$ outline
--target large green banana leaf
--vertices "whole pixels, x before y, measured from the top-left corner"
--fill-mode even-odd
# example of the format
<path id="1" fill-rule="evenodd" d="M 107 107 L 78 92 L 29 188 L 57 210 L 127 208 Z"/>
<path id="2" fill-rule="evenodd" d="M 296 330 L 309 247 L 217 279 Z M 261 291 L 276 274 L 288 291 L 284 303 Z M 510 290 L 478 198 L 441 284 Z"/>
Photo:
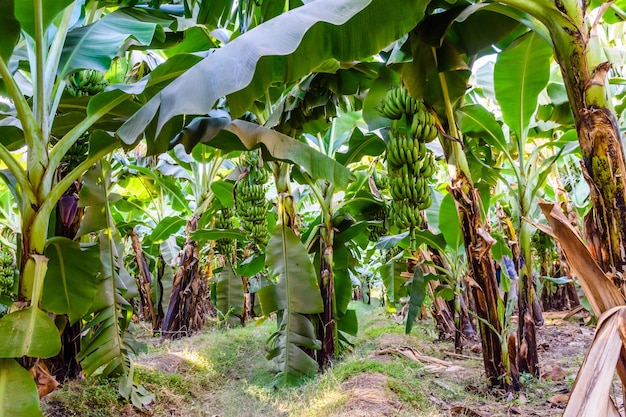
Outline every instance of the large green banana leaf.
<path id="1" fill-rule="evenodd" d="M 287 310 L 304 314 L 315 314 L 323 311 L 323 305 L 318 282 L 314 267 L 302 242 L 289 227 L 279 224 L 274 230 L 266 248 L 266 260 L 270 277 L 278 277 L 278 282 L 276 286 L 265 287 L 259 291 L 259 295 L 264 314 L 268 314 L 277 310 Z M 267 308 L 270 304 L 275 308 Z M 269 293 L 274 289 L 273 294 Z M 274 301 L 269 300 L 274 297 Z"/>
<path id="2" fill-rule="evenodd" d="M 99 262 L 99 248 L 92 244 L 82 244 L 63 237 L 53 237 L 48 241 L 45 254 L 49 260 L 42 299 L 42 306 L 47 310 L 59 314 L 68 314 L 71 325 L 81 319 L 88 311 L 96 295 L 99 281 L 99 272 L 95 267 Z"/>
<path id="3" fill-rule="evenodd" d="M 60 351 L 61 347 L 58 329 L 55 324 L 46 313 L 39 309 L 38 302 L 34 303 L 26 308 L 12 312 L 0 318 L 0 334 L 4 335 L 0 348 L 0 358 L 18 358 L 24 356 L 47 358 L 55 355 Z M 32 255 L 23 267 L 27 270 L 31 268 L 34 279 L 32 294 L 32 300 L 40 300 L 42 290 L 47 267 L 47 259 L 42 255 Z"/>
<path id="4" fill-rule="evenodd" d="M 274 230 L 266 248 L 266 256 L 270 277 L 278 277 L 278 284 L 261 287 L 257 292 L 264 315 L 278 310 L 282 311 L 278 325 L 278 330 L 268 339 L 271 348 L 267 359 L 276 359 L 279 370 L 278 378 L 287 383 L 295 382 L 307 375 L 314 374 L 318 368 L 317 362 L 305 353 L 303 349 L 320 349 L 321 343 L 316 337 L 313 325 L 305 315 L 323 312 L 323 305 L 317 275 L 304 245 L 289 227 L 279 224 Z"/>
<path id="5" fill-rule="evenodd" d="M 220 97 L 228 96 L 228 103 L 233 116 L 238 117 L 273 84 L 285 84 L 303 76 L 329 60 L 351 61 L 376 53 L 414 27 L 423 17 L 427 1 L 379 0 L 318 0 L 276 17 L 258 26 L 215 51 L 156 95 L 137 113 L 127 121 L 117 133 L 126 144 L 132 144 L 141 138 L 152 123 L 156 138 L 166 123 L 179 114 L 199 115 L 208 113 Z"/>
<path id="6" fill-rule="evenodd" d="M 283 317 L 278 326 L 278 331 L 271 336 L 269 341 L 271 348 L 267 356 L 268 359 L 276 359 L 279 371 L 277 378 L 283 380 L 286 384 L 295 383 L 301 380 L 302 377 L 314 375 L 318 369 L 318 363 L 306 353 L 303 348 L 316 350 L 321 348 L 321 343 L 315 336 L 315 331 L 311 322 L 308 318 L 301 314 L 289 311 L 285 311 Z"/>
<path id="7" fill-rule="evenodd" d="M 338 189 L 345 189 L 351 177 L 351 173 L 346 167 L 308 145 L 271 129 L 241 120 L 230 121 L 229 117 L 203 117 L 194 119 L 175 139 L 175 143 L 182 143 L 189 152 L 199 141 L 227 152 L 237 150 L 250 150 L 258 147 L 262 149 L 265 160 L 278 160 L 287 161 L 297 165 L 308 172 L 314 179 L 325 179 L 332 182 Z"/>
<path id="8" fill-rule="evenodd" d="M 550 75 L 550 58 L 552 54 L 552 47 L 536 33 L 532 32 L 523 37 L 511 47 L 498 55 L 494 70 L 494 84 L 496 97 L 502 111 L 502 117 L 507 125 L 517 134 L 518 144 L 518 149 L 522 150 L 526 139 L 531 119 L 537 109 L 539 93 L 544 89 L 548 82 Z"/>
<path id="9" fill-rule="evenodd" d="M 11 417 L 15 416 L 26 417 L 41 417 L 42 414 L 39 408 L 39 400 L 37 387 L 30 373 L 21 366 L 13 359 L 0 359 L 0 417 Z"/>

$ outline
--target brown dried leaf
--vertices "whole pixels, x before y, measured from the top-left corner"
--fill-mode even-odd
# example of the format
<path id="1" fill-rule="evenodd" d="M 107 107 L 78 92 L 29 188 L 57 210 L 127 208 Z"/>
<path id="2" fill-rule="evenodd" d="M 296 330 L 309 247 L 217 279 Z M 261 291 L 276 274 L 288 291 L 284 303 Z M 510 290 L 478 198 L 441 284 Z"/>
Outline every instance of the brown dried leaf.
<path id="1" fill-rule="evenodd" d="M 558 406 L 563 405 L 567 403 L 569 399 L 569 395 L 567 394 L 556 394 L 549 399 L 548 402 L 554 406 Z"/>
<path id="2" fill-rule="evenodd" d="M 562 417 L 619 416 L 614 404 L 610 397 L 613 377 L 620 354 L 625 341 L 624 336 L 626 332 L 626 306 L 620 306 L 609 310 L 601 316 L 595 336 L 579 372 L 571 392 L 570 399 Z"/>
<path id="3" fill-rule="evenodd" d="M 50 374 L 48 368 L 42 362 L 38 362 L 38 363 L 29 369 L 29 371 L 33 377 L 36 383 L 38 390 L 39 397 L 40 399 L 52 392 L 60 385 L 56 379 Z"/>
<path id="4" fill-rule="evenodd" d="M 564 252 L 568 262 L 578 279 L 595 315 L 599 317 L 604 312 L 614 307 L 624 305 L 625 300 L 619 291 L 600 267 L 589 251 L 576 231 L 556 204 L 540 200 L 539 205 L 547 219 L 552 230 L 552 234 L 556 237 Z"/>

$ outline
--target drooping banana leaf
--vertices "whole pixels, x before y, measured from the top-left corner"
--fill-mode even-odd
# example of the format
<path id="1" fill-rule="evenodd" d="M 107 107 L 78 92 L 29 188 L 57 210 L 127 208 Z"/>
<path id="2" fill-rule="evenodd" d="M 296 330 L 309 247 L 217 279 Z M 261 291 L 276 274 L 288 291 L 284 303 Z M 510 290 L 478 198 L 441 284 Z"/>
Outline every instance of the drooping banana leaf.
<path id="1" fill-rule="evenodd" d="M 426 288 L 428 284 L 428 279 L 424 275 L 420 267 L 416 264 L 410 285 L 409 296 L 409 307 L 407 315 L 407 319 L 405 328 L 405 332 L 408 334 L 411 332 L 413 325 L 426 296 Z"/>
<path id="2" fill-rule="evenodd" d="M 404 261 L 391 260 L 383 264 L 379 268 L 379 272 L 385 286 L 385 293 L 387 300 L 386 307 L 389 312 L 395 312 L 401 298 L 406 292 L 406 287 L 403 287 L 407 280 L 401 276 L 401 272 L 403 272 L 407 264 Z"/>
<path id="3" fill-rule="evenodd" d="M 304 314 L 315 314 L 323 311 L 323 305 L 318 282 L 314 267 L 302 242 L 289 227 L 279 224 L 274 230 L 266 248 L 266 260 L 270 277 L 278 277 L 278 283 L 275 287 L 275 294 L 267 296 L 276 297 L 275 307 L 280 310 L 287 310 Z M 276 310 L 263 309 L 264 315 Z M 264 301 L 259 294 L 261 305 Z"/>
<path id="4" fill-rule="evenodd" d="M 216 287 L 216 307 L 233 325 L 239 321 L 238 317 L 241 317 L 244 305 L 244 296 L 243 281 L 235 272 L 232 265 L 229 262 L 222 270 L 217 278 Z"/>
<path id="5" fill-rule="evenodd" d="M 258 26 L 215 51 L 155 96 L 119 130 L 118 134 L 126 144 L 135 143 L 146 132 L 148 125 L 154 125 L 154 137 L 158 137 L 161 130 L 168 121 L 181 114 L 199 115 L 208 113 L 220 97 L 227 96 L 232 116 L 237 117 L 245 112 L 258 97 L 264 94 L 269 86 L 276 83 L 284 84 L 300 78 L 325 62 L 331 60 L 348 61 L 362 58 L 378 52 L 411 29 L 423 18 L 427 1 L 377 0 L 318 0 L 276 17 Z"/>
<path id="6" fill-rule="evenodd" d="M 289 227 L 279 224 L 274 230 L 266 248 L 266 259 L 270 277 L 278 277 L 278 284 L 261 287 L 257 292 L 264 315 L 279 310 L 283 312 L 276 332 L 269 338 L 271 348 L 267 359 L 276 359 L 279 370 L 278 378 L 287 383 L 299 381 L 302 377 L 316 372 L 318 368 L 317 362 L 306 354 L 302 349 L 320 349 L 321 343 L 316 337 L 313 325 L 304 314 L 315 314 L 324 311 L 317 275 L 304 245 Z"/>
<path id="7" fill-rule="evenodd" d="M 5 417 L 15 416 L 32 417 L 41 417 L 42 414 L 39 408 L 39 399 L 37 387 L 30 373 L 21 366 L 13 359 L 0 359 L 0 416 Z"/>
<path id="8" fill-rule="evenodd" d="M 350 172 L 346 167 L 308 145 L 276 131 L 256 124 L 241 120 L 230 121 L 227 117 L 209 117 L 195 118 L 175 139 L 172 144 L 182 143 L 188 152 L 199 142 L 223 150 L 224 152 L 250 150 L 260 147 L 263 152 L 263 159 L 287 161 L 296 165 L 310 174 L 313 179 L 325 179 L 332 182 L 337 188 L 342 189 L 346 187 L 351 176 Z"/>
<path id="9" fill-rule="evenodd" d="M 91 202 L 98 206 L 102 206 L 103 220 L 104 225 L 99 232 L 99 255 L 101 274 L 96 296 L 89 311 L 93 316 L 85 325 L 81 349 L 77 358 L 86 376 L 92 375 L 97 371 L 106 377 L 113 376 L 120 376 L 119 390 L 121 395 L 130 400 L 139 408 L 143 408 L 155 398 L 134 382 L 132 358 L 141 350 L 141 346 L 125 333 L 131 321 L 133 310 L 132 306 L 124 297 L 130 295 L 126 288 L 135 282 L 125 269 L 122 261 L 123 245 L 107 206 L 111 198 L 110 168 L 106 161 L 100 161 L 85 176 L 85 185 L 81 191 L 85 191 L 85 202 Z"/>
<path id="10" fill-rule="evenodd" d="M 314 328 L 310 320 L 303 315 L 295 312 L 285 311 L 277 332 L 272 335 L 269 340 L 270 350 L 267 356 L 268 359 L 276 359 L 279 371 L 277 378 L 287 384 L 297 383 L 304 377 L 314 375 L 318 369 L 318 363 L 306 353 L 302 348 L 317 350 L 321 348 L 321 342 L 316 338 Z"/>
<path id="11" fill-rule="evenodd" d="M 96 296 L 99 280 L 99 272 L 94 266 L 99 264 L 99 248 L 92 244 L 82 244 L 63 237 L 55 237 L 48 240 L 45 254 L 49 259 L 42 300 L 42 306 L 46 309 L 57 314 L 68 314 L 71 325 L 84 317 Z"/>

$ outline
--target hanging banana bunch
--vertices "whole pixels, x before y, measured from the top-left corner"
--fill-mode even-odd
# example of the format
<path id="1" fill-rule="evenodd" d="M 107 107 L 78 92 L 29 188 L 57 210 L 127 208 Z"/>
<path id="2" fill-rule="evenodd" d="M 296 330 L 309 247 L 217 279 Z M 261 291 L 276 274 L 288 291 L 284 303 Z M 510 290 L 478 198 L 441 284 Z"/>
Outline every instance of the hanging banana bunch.
<path id="1" fill-rule="evenodd" d="M 70 95 L 74 97 L 93 96 L 105 90 L 109 83 L 105 78 L 101 71 L 87 69 L 74 72 L 68 76 L 67 83 L 65 89 Z"/>
<path id="2" fill-rule="evenodd" d="M 264 247 L 267 243 L 269 236 L 267 222 L 267 206 L 266 195 L 264 185 L 268 180 L 270 174 L 263 167 L 263 162 L 261 158 L 259 149 L 242 153 L 241 160 L 244 174 L 238 180 L 235 187 L 235 202 L 236 212 L 241 221 L 240 224 L 242 229 L 257 247 Z"/>
<path id="3" fill-rule="evenodd" d="M 374 242 L 378 242 L 381 238 L 387 234 L 387 230 L 386 226 L 388 206 L 384 204 L 376 212 L 373 217 L 373 221 L 377 223 L 368 225 L 369 241 Z"/>
<path id="4" fill-rule="evenodd" d="M 13 253 L 5 246 L 1 244 L 0 251 L 0 295 L 9 295 L 13 290 L 15 282 L 16 269 L 15 268 L 15 261 Z"/>
<path id="5" fill-rule="evenodd" d="M 219 229 L 226 230 L 234 228 L 233 215 L 230 208 L 224 206 L 214 215 L 214 228 Z M 233 239 L 225 238 L 216 240 L 215 245 L 215 252 L 216 252 L 230 259 L 235 249 L 235 243 Z"/>
<path id="6" fill-rule="evenodd" d="M 411 97 L 403 85 L 390 89 L 380 104 L 378 111 L 382 116 L 395 120 L 400 120 L 405 115 L 406 128 L 399 128 L 397 122 L 393 122 L 389 132 L 386 153 L 390 192 L 393 200 L 389 215 L 392 221 L 401 229 L 412 229 L 421 227 L 423 222 L 421 211 L 429 207 L 432 203 L 428 181 L 435 172 L 435 157 L 425 144 L 437 138 L 437 131 L 434 115 L 427 110 L 424 104 Z"/>
<path id="7" fill-rule="evenodd" d="M 70 172 L 86 159 L 88 155 L 89 145 L 87 135 L 81 137 L 73 144 L 62 158 L 60 167 L 67 173 Z"/>

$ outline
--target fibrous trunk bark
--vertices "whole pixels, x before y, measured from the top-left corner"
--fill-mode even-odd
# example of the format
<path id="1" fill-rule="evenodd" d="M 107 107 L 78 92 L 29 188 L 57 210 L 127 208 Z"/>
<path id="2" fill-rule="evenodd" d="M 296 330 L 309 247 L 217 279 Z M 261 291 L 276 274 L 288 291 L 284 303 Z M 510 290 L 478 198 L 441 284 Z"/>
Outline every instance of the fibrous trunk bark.
<path id="1" fill-rule="evenodd" d="M 171 296 L 167 311 L 162 324 L 162 337 L 167 338 L 176 338 L 189 335 L 201 329 L 206 313 L 205 298 L 207 286 L 199 269 L 198 248 L 196 242 L 192 240 L 190 235 L 197 227 L 199 217 L 195 215 L 188 222 L 185 230 L 186 241 L 182 251 L 180 265 L 174 277 Z"/>
<path id="2" fill-rule="evenodd" d="M 317 359 L 320 369 L 325 369 L 331 364 L 335 356 L 336 349 L 335 345 L 336 341 L 336 324 L 334 318 L 335 291 L 334 286 L 334 276 L 332 263 L 333 257 L 333 240 L 332 217 L 325 221 L 322 229 L 321 250 L 320 287 L 324 309 L 319 318 L 317 329 L 317 334 L 321 341 L 321 348 L 317 353 Z"/>
<path id="3" fill-rule="evenodd" d="M 134 228 L 129 231 L 129 236 L 131 240 L 131 245 L 135 255 L 135 259 L 138 269 L 138 273 L 136 278 L 139 295 L 140 309 L 141 319 L 151 322 L 153 331 L 156 327 L 156 316 L 151 296 L 151 281 L 152 281 L 148 263 L 144 255 L 140 239 Z"/>
<path id="4" fill-rule="evenodd" d="M 479 323 L 482 345 L 482 352 L 487 382 L 490 387 L 500 386 L 508 391 L 518 388 L 518 380 L 510 375 L 510 368 L 506 365 L 510 361 L 503 351 L 500 336 L 502 332 L 502 327 L 498 318 L 498 290 L 493 259 L 489 250 L 495 241 L 489 234 L 488 226 L 482 223 L 480 207 L 480 195 L 470 182 L 461 172 L 452 180 L 449 190 L 455 201 L 458 212 L 468 260 L 468 266 L 472 279 L 476 282 L 470 287 L 476 304 L 476 314 L 480 318 Z"/>

